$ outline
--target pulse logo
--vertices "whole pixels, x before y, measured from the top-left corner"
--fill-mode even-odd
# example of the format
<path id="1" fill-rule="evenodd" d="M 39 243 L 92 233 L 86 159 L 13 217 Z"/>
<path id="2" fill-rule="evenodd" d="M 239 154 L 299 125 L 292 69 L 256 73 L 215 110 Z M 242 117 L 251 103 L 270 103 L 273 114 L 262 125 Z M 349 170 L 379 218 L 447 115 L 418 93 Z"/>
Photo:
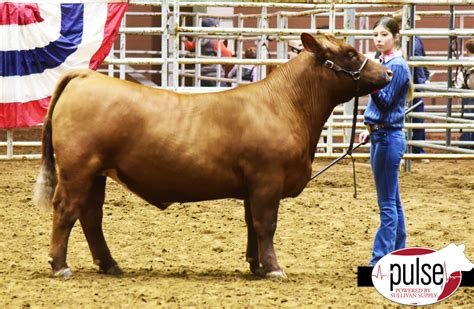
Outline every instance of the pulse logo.
<path id="1" fill-rule="evenodd" d="M 449 297 L 456 291 L 460 284 L 461 280 L 461 271 L 470 271 L 474 266 L 467 258 L 464 253 L 465 248 L 464 245 L 456 246 L 455 244 L 451 244 L 446 247 L 438 251 L 426 248 L 407 248 L 395 251 L 385 256 L 374 266 L 372 274 L 372 281 L 378 292 L 388 299 L 401 304 L 410 305 L 427 305 L 439 302 Z"/>

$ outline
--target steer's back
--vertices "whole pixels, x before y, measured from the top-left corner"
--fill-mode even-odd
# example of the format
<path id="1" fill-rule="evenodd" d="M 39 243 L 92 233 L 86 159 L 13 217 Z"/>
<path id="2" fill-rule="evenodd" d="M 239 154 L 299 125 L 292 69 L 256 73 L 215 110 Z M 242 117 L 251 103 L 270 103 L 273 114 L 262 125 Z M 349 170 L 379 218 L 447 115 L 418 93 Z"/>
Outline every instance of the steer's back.
<path id="1" fill-rule="evenodd" d="M 70 82 L 61 95 L 53 114 L 53 142 L 59 166 L 66 172 L 81 169 L 83 173 L 107 175 L 117 180 L 150 202 L 185 201 L 230 197 L 243 198 L 247 193 L 247 176 L 270 162 L 278 169 L 278 161 L 291 154 L 291 134 L 285 133 L 285 125 L 265 109 L 265 104 L 252 104 L 253 97 L 241 91 L 230 91 L 214 94 L 184 95 L 165 90 L 155 89 L 112 78 L 93 72 L 88 72 Z"/>

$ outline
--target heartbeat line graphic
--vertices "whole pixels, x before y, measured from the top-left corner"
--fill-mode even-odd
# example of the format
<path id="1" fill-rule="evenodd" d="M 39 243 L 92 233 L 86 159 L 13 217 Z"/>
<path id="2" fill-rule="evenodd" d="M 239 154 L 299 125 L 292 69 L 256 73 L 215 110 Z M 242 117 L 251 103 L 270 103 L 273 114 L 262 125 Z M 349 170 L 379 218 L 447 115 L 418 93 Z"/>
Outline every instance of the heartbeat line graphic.
<path id="1" fill-rule="evenodd" d="M 443 271 L 444 281 L 442 285 L 441 284 L 441 289 L 443 290 L 445 285 L 448 281 L 450 279 L 456 279 L 461 278 L 461 275 L 453 275 L 457 273 L 461 274 L 459 273 L 461 272 L 454 272 L 449 275 L 449 277 L 448 277 L 446 269 L 446 261 L 443 262 L 444 266 Z"/>
<path id="2" fill-rule="evenodd" d="M 380 280 L 383 280 L 384 277 L 387 277 L 388 279 L 389 275 L 384 275 L 381 270 L 381 267 L 380 264 L 377 270 L 377 273 L 374 275 L 371 276 L 374 277 L 378 279 L 380 275 Z"/>

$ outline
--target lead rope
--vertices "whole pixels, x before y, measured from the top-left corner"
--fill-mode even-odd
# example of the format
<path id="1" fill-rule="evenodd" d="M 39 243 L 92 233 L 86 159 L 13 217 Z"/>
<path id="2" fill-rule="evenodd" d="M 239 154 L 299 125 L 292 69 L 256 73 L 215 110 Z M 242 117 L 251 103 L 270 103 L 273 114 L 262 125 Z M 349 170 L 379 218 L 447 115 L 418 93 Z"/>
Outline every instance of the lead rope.
<path id="1" fill-rule="evenodd" d="M 355 161 L 351 154 L 361 146 L 363 145 L 363 143 L 359 143 L 354 147 L 349 146 L 350 149 L 352 147 L 350 155 L 349 153 L 348 151 L 346 152 L 341 156 L 333 161 L 328 165 L 312 176 L 311 175 L 310 181 L 314 179 L 336 164 L 348 155 L 349 155 L 351 156 L 353 164 L 353 169 L 354 189 L 355 187 L 354 194 L 354 198 L 357 198 L 356 183 Z M 418 107 L 423 103 L 423 101 L 419 101 L 419 102 L 413 105 L 405 111 L 404 116 L 405 116 L 414 110 Z M 354 105 L 358 104 L 358 95 L 355 99 Z M 353 124 L 353 129 L 355 132 L 355 128 Z M 358 115 L 354 114 L 355 118 Z"/>
<path id="2" fill-rule="evenodd" d="M 355 162 L 355 158 L 350 154 L 352 160 L 353 170 L 353 175 L 354 191 L 353 196 L 356 200 L 357 198 L 357 180 L 356 175 Z"/>
<path id="3" fill-rule="evenodd" d="M 353 170 L 353 176 L 354 192 L 353 196 L 356 200 L 357 198 L 357 182 L 355 164 L 355 159 L 352 155 L 353 151 L 353 146 L 355 138 L 358 111 L 359 95 L 359 83 L 357 79 L 356 82 L 356 95 L 354 100 L 353 117 L 351 134 L 349 147 L 347 151 L 347 154 L 351 157 Z"/>
<path id="4" fill-rule="evenodd" d="M 355 159 L 351 154 L 360 147 L 363 143 L 360 143 L 354 147 L 353 146 L 355 138 L 355 134 L 357 122 L 358 107 L 359 99 L 359 94 L 358 96 L 359 88 L 358 81 L 356 81 L 357 85 L 357 95 L 355 96 L 353 114 L 353 118 L 351 134 L 350 143 L 347 151 L 341 156 L 332 162 L 324 168 L 312 176 L 311 175 L 310 181 L 314 179 L 334 165 L 344 158 L 348 155 L 351 157 L 353 165 L 354 192 L 353 197 L 357 199 L 357 183 L 355 165 Z"/>

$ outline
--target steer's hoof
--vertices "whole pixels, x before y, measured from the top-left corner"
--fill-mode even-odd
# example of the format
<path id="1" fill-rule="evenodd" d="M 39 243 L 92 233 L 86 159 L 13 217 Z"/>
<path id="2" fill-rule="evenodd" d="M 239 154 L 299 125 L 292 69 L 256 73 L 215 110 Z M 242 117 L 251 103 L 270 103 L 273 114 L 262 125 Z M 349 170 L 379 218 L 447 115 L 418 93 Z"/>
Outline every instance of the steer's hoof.
<path id="1" fill-rule="evenodd" d="M 108 275 L 118 276 L 123 275 L 123 272 L 121 268 L 116 264 L 115 264 L 105 271 L 102 272 Z"/>
<path id="2" fill-rule="evenodd" d="M 251 268 L 252 273 L 257 276 L 262 277 L 262 278 L 265 277 L 265 272 L 264 268 L 260 267 L 252 270 Z"/>
<path id="3" fill-rule="evenodd" d="M 287 279 L 287 276 L 283 270 L 276 270 L 266 273 L 265 276 L 266 278 L 275 279 Z"/>
<path id="4" fill-rule="evenodd" d="M 263 268 L 261 268 L 259 263 L 258 260 L 256 261 L 252 258 L 247 258 L 247 262 L 249 263 L 249 268 L 251 272 L 255 275 L 259 276 L 263 276 L 264 275 L 264 271 Z"/>
<path id="5" fill-rule="evenodd" d="M 72 275 L 72 270 L 71 272 L 70 268 L 63 268 L 53 273 L 54 277 L 57 277 L 67 279 L 71 277 Z"/>

